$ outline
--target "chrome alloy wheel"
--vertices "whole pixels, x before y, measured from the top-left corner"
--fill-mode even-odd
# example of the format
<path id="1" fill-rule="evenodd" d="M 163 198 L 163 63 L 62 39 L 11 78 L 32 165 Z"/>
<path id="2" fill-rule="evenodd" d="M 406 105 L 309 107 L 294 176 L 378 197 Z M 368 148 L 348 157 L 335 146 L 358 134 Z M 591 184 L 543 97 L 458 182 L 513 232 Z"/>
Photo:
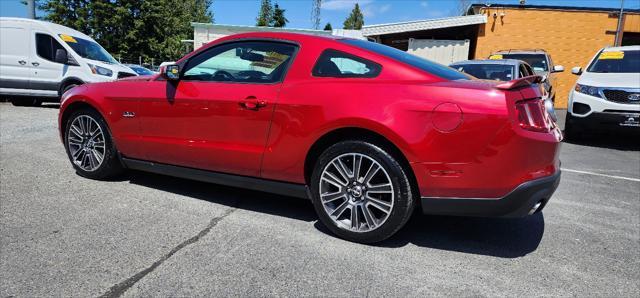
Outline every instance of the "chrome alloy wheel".
<path id="1" fill-rule="evenodd" d="M 103 162 L 106 150 L 105 139 L 103 132 L 96 120 L 87 115 L 80 115 L 73 120 L 67 133 L 67 143 L 71 158 L 73 163 L 85 171 L 91 172 L 96 170 Z"/>
<path id="2" fill-rule="evenodd" d="M 374 230 L 381 226 L 389 217 L 394 206 L 394 188 L 388 173 L 380 164 L 370 157 L 357 153 L 347 153 L 334 158 L 323 170 L 320 180 L 320 199 L 326 213 L 340 228 L 355 232 L 366 232 Z"/>

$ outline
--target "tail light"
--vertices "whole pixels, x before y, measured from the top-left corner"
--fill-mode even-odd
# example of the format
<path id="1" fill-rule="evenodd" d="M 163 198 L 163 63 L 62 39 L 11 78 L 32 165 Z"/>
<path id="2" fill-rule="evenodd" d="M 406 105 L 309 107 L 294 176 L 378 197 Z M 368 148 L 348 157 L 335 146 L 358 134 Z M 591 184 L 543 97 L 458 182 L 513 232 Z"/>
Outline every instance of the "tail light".
<path id="1" fill-rule="evenodd" d="M 544 101 L 539 99 L 533 99 L 531 100 L 527 100 L 516 102 L 516 111 L 518 123 L 520 127 L 526 130 L 537 132 L 550 132 L 551 128 L 548 117 L 546 107 L 545 109 Z"/>

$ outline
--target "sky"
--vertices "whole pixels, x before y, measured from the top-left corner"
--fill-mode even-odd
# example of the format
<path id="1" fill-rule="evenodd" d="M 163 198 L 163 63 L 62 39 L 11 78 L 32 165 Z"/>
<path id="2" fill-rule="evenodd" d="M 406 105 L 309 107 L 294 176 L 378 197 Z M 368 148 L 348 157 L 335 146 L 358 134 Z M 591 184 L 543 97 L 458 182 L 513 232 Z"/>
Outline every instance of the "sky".
<path id="1" fill-rule="evenodd" d="M 458 15 L 458 6 L 460 1 L 454 0 L 323 0 L 321 15 L 321 28 L 329 21 L 334 29 L 341 28 L 344 21 L 357 1 L 360 5 L 365 17 L 365 25 L 438 18 Z M 212 7 L 216 24 L 243 25 L 255 25 L 255 20 L 259 10 L 260 0 L 214 0 Z M 273 3 L 278 3 L 282 9 L 286 9 L 285 15 L 290 22 L 286 27 L 293 28 L 311 28 L 311 0 L 272 0 Z M 526 0 L 526 4 L 539 5 L 549 5 L 620 8 L 620 0 Z M 20 3 L 20 0 L 0 0 L 0 16 L 7 17 L 27 17 L 26 6 Z M 625 8 L 640 9 L 640 0 L 625 0 Z M 497 3 L 518 4 L 519 0 L 494 0 L 481 2 Z M 38 12 L 37 16 L 42 16 L 43 12 Z"/>

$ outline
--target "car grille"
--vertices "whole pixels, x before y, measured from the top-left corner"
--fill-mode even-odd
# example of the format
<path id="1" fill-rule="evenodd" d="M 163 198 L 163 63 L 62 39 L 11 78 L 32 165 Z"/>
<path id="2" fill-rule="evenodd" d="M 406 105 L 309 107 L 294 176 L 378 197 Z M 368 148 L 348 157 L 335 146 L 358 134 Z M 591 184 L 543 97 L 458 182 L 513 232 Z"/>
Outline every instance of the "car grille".
<path id="1" fill-rule="evenodd" d="M 608 89 L 604 89 L 603 93 L 606 99 L 610 101 L 619 103 L 636 104 L 640 104 L 640 90 L 633 92 L 622 90 Z"/>
<path id="2" fill-rule="evenodd" d="M 116 77 L 119 79 L 133 76 L 137 76 L 136 75 L 131 73 L 125 72 L 118 72 L 118 76 Z"/>

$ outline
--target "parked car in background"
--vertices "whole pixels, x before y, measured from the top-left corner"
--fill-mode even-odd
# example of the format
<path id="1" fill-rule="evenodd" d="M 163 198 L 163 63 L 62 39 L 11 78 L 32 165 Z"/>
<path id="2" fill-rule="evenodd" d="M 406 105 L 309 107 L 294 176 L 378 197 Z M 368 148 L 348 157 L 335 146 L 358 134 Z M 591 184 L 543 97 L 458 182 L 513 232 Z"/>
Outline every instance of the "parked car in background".
<path id="1" fill-rule="evenodd" d="M 613 47 L 601 49 L 592 59 L 584 71 L 581 67 L 573 67 L 572 73 L 580 76 L 574 88 L 569 94 L 568 111 L 566 116 L 565 135 L 570 138 L 577 137 L 583 133 L 603 131 L 614 128 L 622 129 L 640 134 L 640 46 L 627 46 L 623 47 Z"/>
<path id="2" fill-rule="evenodd" d="M 531 67 L 525 62 L 521 60 L 509 59 L 491 59 L 489 60 L 469 60 L 457 62 L 450 65 L 450 67 L 473 76 L 479 79 L 502 81 L 507 81 L 535 75 L 535 74 Z M 554 105 L 547 92 L 544 83 L 538 85 L 545 101 L 545 107 L 554 121 L 557 121 Z"/>
<path id="3" fill-rule="evenodd" d="M 119 63 L 103 48 L 90 37 L 80 32 L 64 26 L 37 20 L 18 18 L 9 18 L 1 17 L 0 22 L 0 96 L 10 98 L 14 105 L 38 105 L 43 101 L 58 101 L 62 94 L 73 87 L 84 83 L 110 81 L 120 78 L 137 75 L 131 69 Z"/>
<path id="4" fill-rule="evenodd" d="M 510 50 L 504 50 L 498 51 L 489 56 L 489 59 L 515 59 L 524 61 L 531 66 L 534 72 L 539 75 L 543 76 L 544 87 L 550 99 L 555 103 L 555 93 L 557 81 L 556 73 L 565 71 L 563 65 L 554 65 L 550 55 L 546 51 L 539 49 L 530 50 L 522 49 L 512 49 Z"/>
<path id="5" fill-rule="evenodd" d="M 453 63 L 449 66 L 459 71 L 463 72 L 480 79 L 503 81 L 508 81 L 528 76 L 534 75 L 532 68 L 524 61 L 512 59 L 499 59 L 495 60 L 467 60 Z"/>
<path id="6" fill-rule="evenodd" d="M 60 133 L 71 164 L 79 175 L 94 179 L 108 179 L 126 169 L 146 171 L 311 199 L 321 221 L 334 233 L 348 240 L 368 243 L 384 240 L 399 230 L 407 221 L 418 204 L 425 213 L 471 216 L 520 217 L 539 212 L 551 197 L 560 180 L 559 150 L 562 133 L 545 109 L 539 88 L 534 87 L 542 77 L 536 76 L 505 82 L 480 81 L 450 68 L 384 45 L 362 40 L 277 32 L 261 32 L 227 36 L 211 42 L 173 64 L 164 66 L 161 74 L 88 85 L 75 88 L 64 95 L 59 116 Z"/>
<path id="7" fill-rule="evenodd" d="M 123 64 L 133 70 L 138 75 L 152 75 L 158 73 L 140 65 L 134 64 Z"/>

